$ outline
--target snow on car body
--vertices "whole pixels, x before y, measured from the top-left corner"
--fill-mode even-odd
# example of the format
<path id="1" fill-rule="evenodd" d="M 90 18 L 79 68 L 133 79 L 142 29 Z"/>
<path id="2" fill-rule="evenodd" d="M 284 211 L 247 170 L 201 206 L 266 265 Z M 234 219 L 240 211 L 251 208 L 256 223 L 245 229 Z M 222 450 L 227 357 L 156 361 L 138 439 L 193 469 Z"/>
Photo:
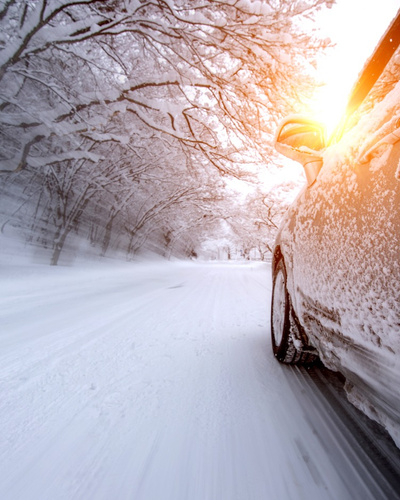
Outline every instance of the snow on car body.
<path id="1" fill-rule="evenodd" d="M 322 134 L 320 125 L 302 118 L 291 117 L 282 124 L 277 135 L 277 150 L 292 158 L 301 161 L 305 167 L 308 183 L 288 211 L 281 225 L 274 251 L 271 329 L 274 353 L 280 361 L 288 363 L 306 362 L 315 357 L 315 349 L 328 368 L 342 372 L 346 378 L 346 389 L 350 400 L 367 414 L 385 426 L 400 448 L 400 159 L 400 56 L 396 46 L 388 57 L 388 64 L 377 82 L 373 82 L 363 100 L 349 114 L 340 140 L 326 148 L 324 140 L 316 147 L 315 138 Z M 396 38 L 400 37 L 400 11 L 389 29 L 396 29 Z M 365 78 L 365 70 L 360 79 Z"/>

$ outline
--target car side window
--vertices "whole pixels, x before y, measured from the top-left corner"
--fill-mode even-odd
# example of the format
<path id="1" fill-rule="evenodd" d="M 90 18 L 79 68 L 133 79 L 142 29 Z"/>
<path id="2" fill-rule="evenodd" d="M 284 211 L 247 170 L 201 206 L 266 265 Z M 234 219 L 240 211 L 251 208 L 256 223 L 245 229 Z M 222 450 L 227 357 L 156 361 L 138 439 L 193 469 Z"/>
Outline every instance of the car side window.
<path id="1" fill-rule="evenodd" d="M 351 118 L 351 128 L 343 137 L 339 148 L 344 152 L 343 161 L 347 161 L 354 165 L 365 165 L 370 163 L 374 158 L 389 155 L 393 145 L 400 141 L 400 49 L 398 49 L 362 105 Z"/>
<path id="2" fill-rule="evenodd" d="M 350 126 L 353 127 L 366 115 L 370 114 L 373 110 L 396 86 L 400 79 L 400 46 L 399 46 L 372 89 L 364 101 L 351 118 Z"/>

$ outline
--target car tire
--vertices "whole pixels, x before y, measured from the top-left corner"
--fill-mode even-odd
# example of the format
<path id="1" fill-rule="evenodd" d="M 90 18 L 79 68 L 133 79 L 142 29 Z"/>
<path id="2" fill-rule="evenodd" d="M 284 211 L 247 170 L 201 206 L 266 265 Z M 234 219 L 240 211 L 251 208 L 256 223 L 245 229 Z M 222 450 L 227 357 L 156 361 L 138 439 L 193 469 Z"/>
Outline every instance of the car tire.
<path id="1" fill-rule="evenodd" d="M 300 335 L 296 335 L 295 330 L 299 333 L 298 324 L 291 303 L 290 296 L 287 289 L 287 275 L 285 265 L 282 258 L 276 266 L 273 278 L 273 282 L 271 306 L 271 336 L 273 352 L 278 361 L 287 364 L 308 364 L 313 362 L 317 357 L 312 351 L 306 350 L 303 342 L 300 338 Z"/>

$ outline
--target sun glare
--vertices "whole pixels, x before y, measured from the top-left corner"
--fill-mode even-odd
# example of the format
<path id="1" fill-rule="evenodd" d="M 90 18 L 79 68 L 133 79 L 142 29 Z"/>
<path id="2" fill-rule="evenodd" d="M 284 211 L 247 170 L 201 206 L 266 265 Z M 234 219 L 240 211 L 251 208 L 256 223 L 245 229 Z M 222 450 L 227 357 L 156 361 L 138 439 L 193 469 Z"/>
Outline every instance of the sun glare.
<path id="1" fill-rule="evenodd" d="M 337 0 L 336 4 L 331 9 L 324 12 L 317 21 L 323 36 L 328 36 L 336 46 L 325 55 L 321 57 L 318 66 L 318 79 L 326 84 L 316 89 L 313 100 L 310 104 L 310 112 L 315 118 L 326 125 L 328 134 L 332 132 L 343 116 L 351 90 L 366 60 L 372 53 L 375 47 L 399 8 L 398 0 L 381 0 L 378 8 L 374 1 L 356 0 Z"/>
<path id="2" fill-rule="evenodd" d="M 361 70 L 366 59 L 368 57 L 363 50 L 345 52 L 338 41 L 337 49 L 321 57 L 318 67 L 318 80 L 322 83 L 316 89 L 312 100 L 309 105 L 309 113 L 317 120 L 325 124 L 329 136 L 334 130 L 339 123 L 344 114 L 351 91 L 358 74 Z"/>
<path id="3" fill-rule="evenodd" d="M 320 121 L 326 126 L 328 137 L 329 137 L 339 123 L 345 111 L 350 89 L 340 85 L 341 82 L 335 82 L 333 81 L 317 91 L 313 100 L 310 112 L 316 120 Z"/>

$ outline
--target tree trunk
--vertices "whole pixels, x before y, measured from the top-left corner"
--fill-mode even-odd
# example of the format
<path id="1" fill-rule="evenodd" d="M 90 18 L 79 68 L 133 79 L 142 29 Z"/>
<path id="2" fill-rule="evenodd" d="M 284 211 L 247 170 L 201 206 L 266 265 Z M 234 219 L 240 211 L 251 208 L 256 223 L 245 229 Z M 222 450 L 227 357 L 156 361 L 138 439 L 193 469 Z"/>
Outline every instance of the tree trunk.
<path id="1" fill-rule="evenodd" d="M 64 230 L 57 239 L 53 251 L 50 264 L 53 266 L 57 265 L 67 237 L 70 231 L 70 228 L 65 228 Z"/>

